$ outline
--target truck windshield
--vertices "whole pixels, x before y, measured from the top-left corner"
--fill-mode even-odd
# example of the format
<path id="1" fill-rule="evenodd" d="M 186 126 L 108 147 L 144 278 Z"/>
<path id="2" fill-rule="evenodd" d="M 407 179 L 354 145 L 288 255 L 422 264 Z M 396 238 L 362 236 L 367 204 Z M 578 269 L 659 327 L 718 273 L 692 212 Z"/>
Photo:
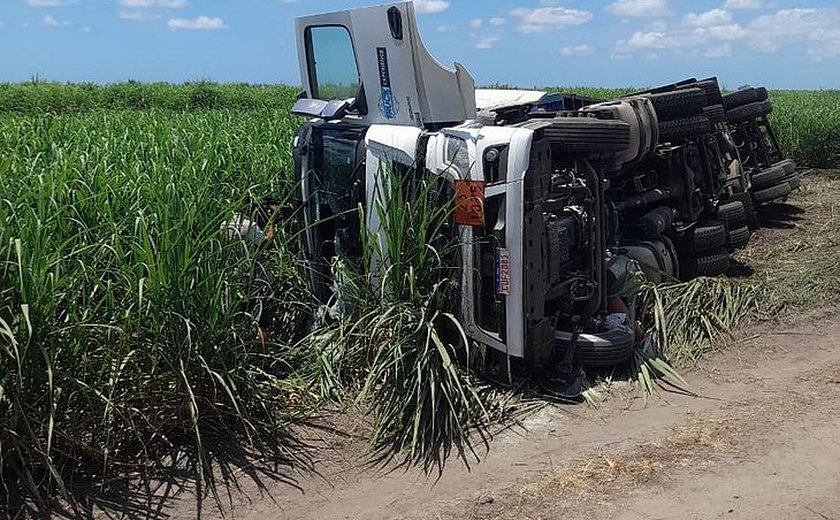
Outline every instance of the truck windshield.
<path id="1" fill-rule="evenodd" d="M 352 43 L 348 30 L 341 26 L 321 26 L 307 28 L 307 35 L 310 81 L 313 91 L 313 97 L 323 100 L 343 100 L 355 98 L 359 89 L 359 76 Z"/>

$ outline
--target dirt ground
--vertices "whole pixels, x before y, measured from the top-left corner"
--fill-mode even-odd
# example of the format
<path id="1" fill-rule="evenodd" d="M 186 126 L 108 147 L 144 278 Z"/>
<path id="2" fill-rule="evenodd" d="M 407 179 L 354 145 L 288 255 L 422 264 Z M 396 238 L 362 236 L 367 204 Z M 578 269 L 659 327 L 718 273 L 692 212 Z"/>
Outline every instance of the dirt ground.
<path id="1" fill-rule="evenodd" d="M 300 481 L 301 491 L 282 485 L 233 509 L 236 519 L 543 519 L 586 516 L 605 519 L 691 519 L 840 518 L 840 321 L 840 307 L 805 317 L 793 325 L 780 327 L 737 343 L 709 359 L 687 376 L 692 387 L 701 397 L 664 394 L 645 403 L 630 386 L 613 388 L 611 398 L 598 410 L 582 406 L 547 408 L 524 421 L 522 427 L 496 436 L 484 460 L 467 471 L 461 464 L 451 464 L 438 481 L 414 471 L 387 474 L 363 468 L 360 458 L 325 460 L 319 469 L 322 477 Z"/>
<path id="2" fill-rule="evenodd" d="M 246 519 L 410 519 L 414 520 L 595 518 L 600 519 L 764 519 L 769 518 L 840 519 L 840 305 L 821 305 L 819 309 L 795 315 L 790 313 L 737 332 L 729 343 L 684 373 L 697 397 L 667 392 L 644 400 L 630 383 L 613 383 L 601 407 L 549 405 L 523 420 L 520 426 L 499 432 L 470 468 L 452 459 L 441 475 L 426 476 L 418 470 L 382 471 L 366 465 L 362 425 L 342 424 L 350 436 L 316 434 L 308 441 L 320 446 L 314 474 L 298 475 L 295 484 L 263 482 L 261 487 L 244 478 L 240 492 L 225 507 L 227 517 Z M 741 255 L 745 262 L 760 265 L 773 256 L 784 255 L 790 244 L 803 244 L 829 231 L 832 245 L 836 204 L 828 194 L 840 190 L 840 176 L 805 178 L 805 189 L 794 198 L 784 221 L 756 233 L 754 244 Z M 175 518 L 196 517 L 195 497 L 185 492 L 174 506 L 157 512 Z M 217 510 L 205 507 L 203 518 L 222 516 Z"/>

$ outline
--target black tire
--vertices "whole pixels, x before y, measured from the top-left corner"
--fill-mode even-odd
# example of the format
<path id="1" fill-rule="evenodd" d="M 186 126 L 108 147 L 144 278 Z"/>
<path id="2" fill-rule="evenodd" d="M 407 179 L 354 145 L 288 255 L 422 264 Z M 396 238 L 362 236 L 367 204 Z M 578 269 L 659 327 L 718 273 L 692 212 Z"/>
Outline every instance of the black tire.
<path id="1" fill-rule="evenodd" d="M 796 168 L 795 162 L 789 159 L 786 159 L 773 164 L 773 167 L 779 167 L 783 168 L 786 174 L 790 175 L 794 173 Z"/>
<path id="2" fill-rule="evenodd" d="M 752 230 L 758 229 L 760 225 L 753 203 L 751 194 L 747 192 L 740 193 L 736 193 L 732 195 L 732 200 L 742 202 L 745 212 L 746 225 Z"/>
<path id="3" fill-rule="evenodd" d="M 730 110 L 736 107 L 751 103 L 758 101 L 758 98 L 754 88 L 746 88 L 744 89 L 733 92 L 722 97 L 722 103 L 727 110 Z"/>
<path id="4" fill-rule="evenodd" d="M 704 115 L 697 115 L 690 117 L 662 122 L 660 122 L 659 128 L 659 139 L 660 143 L 678 141 L 692 138 L 711 132 L 711 125 L 709 119 Z"/>
<path id="5" fill-rule="evenodd" d="M 706 106 L 722 104 L 722 96 L 717 81 L 713 79 L 708 79 L 706 80 L 701 80 L 694 83 L 678 87 L 679 89 L 696 88 L 703 90 L 706 96 Z"/>
<path id="6" fill-rule="evenodd" d="M 719 248 L 703 256 L 686 256 L 680 258 L 681 276 L 684 280 L 702 276 L 712 277 L 721 275 L 727 272 L 730 266 L 729 252 L 724 248 Z"/>
<path id="7" fill-rule="evenodd" d="M 703 108 L 703 114 L 708 117 L 711 123 L 717 123 L 726 120 L 726 115 L 724 107 L 719 104 L 717 105 L 713 105 L 707 106 Z"/>
<path id="8" fill-rule="evenodd" d="M 697 86 L 704 89 L 707 97 L 707 103 L 710 105 L 721 105 L 723 104 L 721 91 L 720 90 L 719 85 L 716 79 L 709 79 L 705 80 L 702 80 L 697 83 Z"/>
<path id="9" fill-rule="evenodd" d="M 753 192 L 753 197 L 757 203 L 761 204 L 784 198 L 790 194 L 792 190 L 789 184 L 783 182 L 773 186 Z"/>
<path id="10" fill-rule="evenodd" d="M 768 92 L 765 87 L 758 87 L 754 89 L 756 94 L 756 97 L 758 101 L 763 101 L 768 99 Z"/>
<path id="11" fill-rule="evenodd" d="M 647 96 L 651 100 L 660 121 L 683 118 L 683 117 L 695 115 L 701 112 L 706 103 L 706 97 L 705 93 L 702 89 L 694 88 L 686 88 L 655 94 L 651 94 Z"/>
<path id="12" fill-rule="evenodd" d="M 721 204 L 718 208 L 717 219 L 723 223 L 727 229 L 732 230 L 746 225 L 746 210 L 742 201 L 734 200 Z"/>
<path id="13" fill-rule="evenodd" d="M 752 185 L 754 190 L 777 184 L 783 180 L 787 175 L 783 167 L 774 166 L 753 175 L 751 178 Z"/>
<path id="14" fill-rule="evenodd" d="M 727 120 L 731 122 L 738 122 L 758 117 L 764 116 L 772 112 L 772 106 L 769 101 L 760 101 L 743 105 L 727 110 L 726 115 Z"/>
<path id="15" fill-rule="evenodd" d="M 618 120 L 605 120 L 587 117 L 559 117 L 551 120 L 551 126 L 544 128 L 544 133 L 550 140 L 552 148 L 560 151 L 574 153 L 611 153 L 623 151 L 630 145 L 630 128 L 628 124 Z"/>
<path id="16" fill-rule="evenodd" d="M 579 337 L 576 343 L 573 360 L 586 367 L 606 367 L 618 365 L 627 362 L 633 354 L 634 348 L 634 337 L 618 329 L 613 329 L 595 335 L 600 341 L 586 341 Z M 560 339 L 555 335 L 555 348 L 558 359 L 562 359 L 571 341 L 568 337 Z M 569 332 L 564 335 L 570 336 Z"/>
<path id="17" fill-rule="evenodd" d="M 728 233 L 728 238 L 727 245 L 730 251 L 738 250 L 746 246 L 749 241 L 750 235 L 750 230 L 745 224 L 744 226 L 730 230 Z"/>
<path id="18" fill-rule="evenodd" d="M 801 179 L 798 174 L 794 173 L 794 174 L 789 176 L 785 178 L 785 182 L 789 185 L 792 191 L 798 189 L 801 185 Z"/>
<path id="19" fill-rule="evenodd" d="M 725 246 L 727 239 L 726 229 L 723 223 L 716 221 L 707 221 L 703 222 L 699 222 L 682 236 L 678 246 L 680 251 L 690 256 L 702 256 L 703 253 L 715 250 Z"/>
<path id="20" fill-rule="evenodd" d="M 709 104 L 723 104 L 722 95 L 717 77 L 713 76 L 714 77 L 705 78 L 698 80 L 698 84 L 702 84 L 706 90 Z"/>

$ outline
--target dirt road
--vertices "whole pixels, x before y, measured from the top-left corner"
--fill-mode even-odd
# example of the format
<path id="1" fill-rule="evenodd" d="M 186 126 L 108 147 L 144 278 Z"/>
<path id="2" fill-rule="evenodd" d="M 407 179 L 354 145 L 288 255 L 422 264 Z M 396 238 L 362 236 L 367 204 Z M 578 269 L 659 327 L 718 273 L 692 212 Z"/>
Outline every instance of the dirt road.
<path id="1" fill-rule="evenodd" d="M 270 487 L 270 495 L 254 495 L 230 511 L 236 519 L 546 519 L 585 514 L 598 519 L 693 519 L 840 518 L 840 307 L 780 325 L 758 337 L 747 336 L 706 361 L 687 376 L 699 398 L 666 393 L 645 403 L 630 386 L 614 387 L 607 402 L 598 410 L 583 406 L 547 408 L 525 420 L 522 428 L 497 435 L 482 462 L 467 470 L 460 464 L 452 462 L 437 482 L 415 471 L 386 474 L 363 468 L 361 454 L 352 443 L 335 452 L 344 455 L 319 464 L 322 478 L 304 478 L 301 491 L 286 486 Z"/>

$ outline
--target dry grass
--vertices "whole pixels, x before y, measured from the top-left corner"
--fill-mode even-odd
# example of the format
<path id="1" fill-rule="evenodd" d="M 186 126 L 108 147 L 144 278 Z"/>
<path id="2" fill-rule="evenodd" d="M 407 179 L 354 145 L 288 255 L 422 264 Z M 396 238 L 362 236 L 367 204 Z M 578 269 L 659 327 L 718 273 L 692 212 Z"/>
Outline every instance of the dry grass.
<path id="1" fill-rule="evenodd" d="M 703 466 L 720 454 L 728 452 L 733 447 L 738 425 L 733 417 L 720 418 L 694 421 L 675 427 L 671 435 L 661 442 L 641 445 L 630 451 L 606 452 L 574 460 L 566 467 L 548 472 L 543 478 L 520 489 L 518 498 L 523 502 L 550 496 L 561 496 L 564 501 L 577 500 L 598 501 L 600 497 L 609 496 L 612 501 L 617 495 L 626 495 L 640 486 L 661 481 L 674 471 L 687 466 Z"/>
<path id="2" fill-rule="evenodd" d="M 758 231 L 749 245 L 735 257 L 754 271 L 753 277 L 767 288 L 766 295 L 777 309 L 800 312 L 834 303 L 840 287 L 840 208 L 840 200 L 836 195 L 840 190 L 840 171 L 816 170 L 805 176 L 801 190 L 793 195 L 788 203 L 767 206 L 761 218 L 764 228 Z"/>

